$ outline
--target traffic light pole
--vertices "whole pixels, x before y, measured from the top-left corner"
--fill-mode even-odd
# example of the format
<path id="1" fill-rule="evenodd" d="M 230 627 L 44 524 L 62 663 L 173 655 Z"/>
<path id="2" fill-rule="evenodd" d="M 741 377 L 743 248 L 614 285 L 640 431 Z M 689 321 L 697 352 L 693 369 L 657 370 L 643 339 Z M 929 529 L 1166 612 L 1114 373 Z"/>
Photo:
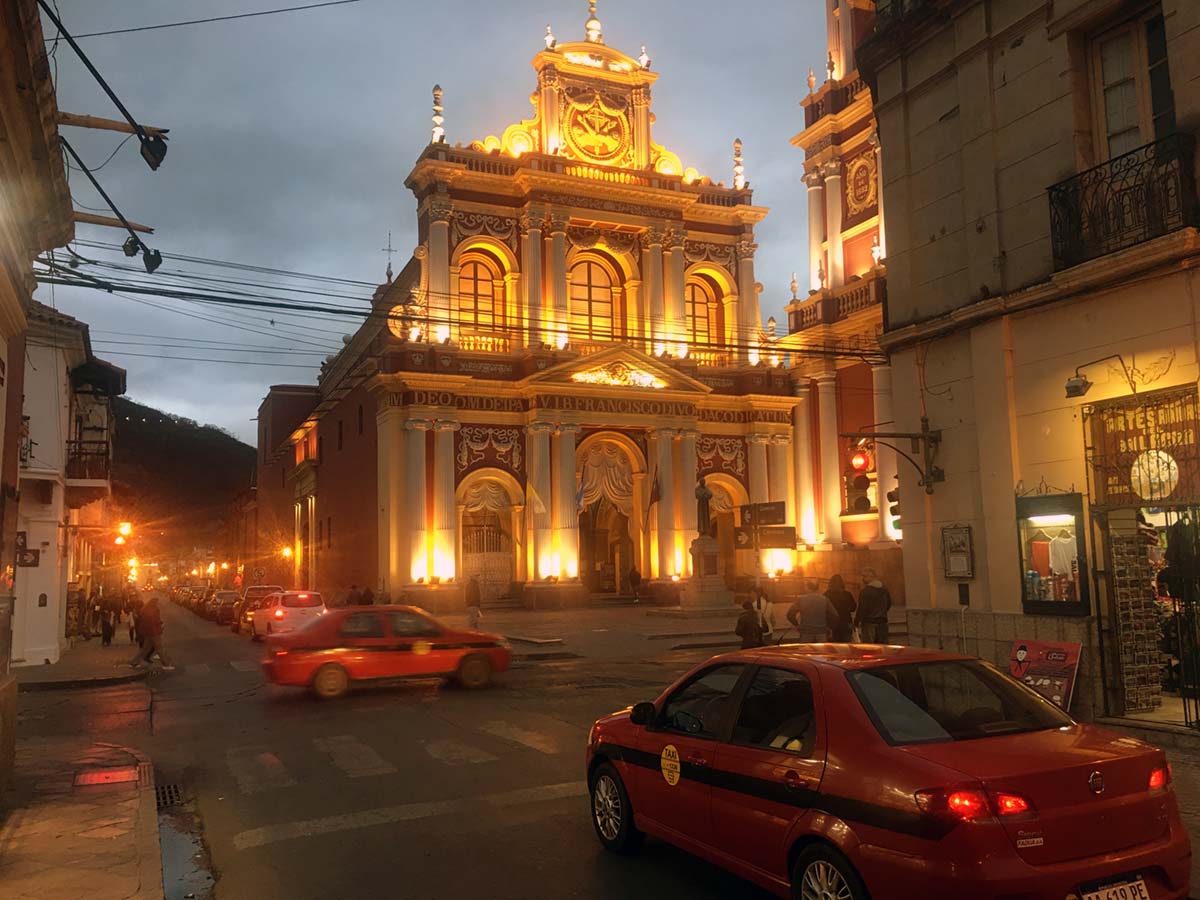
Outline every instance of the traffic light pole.
<path id="1" fill-rule="evenodd" d="M 921 431 L 916 433 L 908 432 L 888 432 L 872 431 L 841 433 L 840 437 L 856 441 L 858 445 L 877 444 L 890 448 L 912 465 L 920 475 L 919 483 L 929 495 L 934 493 L 933 485 L 945 481 L 945 471 L 934 462 L 941 442 L 942 434 L 941 430 L 930 430 L 927 416 L 921 419 Z M 911 453 L 921 455 L 921 462 L 891 442 L 897 440 L 911 440 Z"/>

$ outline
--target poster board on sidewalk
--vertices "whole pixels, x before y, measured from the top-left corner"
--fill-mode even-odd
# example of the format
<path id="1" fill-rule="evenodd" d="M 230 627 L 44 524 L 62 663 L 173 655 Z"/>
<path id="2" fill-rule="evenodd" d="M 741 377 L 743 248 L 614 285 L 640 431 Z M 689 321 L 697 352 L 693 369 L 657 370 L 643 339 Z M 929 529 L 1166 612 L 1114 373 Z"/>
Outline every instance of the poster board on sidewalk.
<path id="1" fill-rule="evenodd" d="M 1010 674 L 1065 711 L 1069 710 L 1077 675 L 1081 649 L 1080 643 L 1029 640 L 1014 640 L 1009 662 Z"/>

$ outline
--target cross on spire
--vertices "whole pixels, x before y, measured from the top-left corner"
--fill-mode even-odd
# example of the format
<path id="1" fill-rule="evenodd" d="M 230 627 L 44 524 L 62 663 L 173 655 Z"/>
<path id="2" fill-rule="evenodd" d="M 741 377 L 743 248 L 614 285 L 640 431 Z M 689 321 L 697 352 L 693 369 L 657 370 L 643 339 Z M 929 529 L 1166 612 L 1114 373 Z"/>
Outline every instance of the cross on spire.
<path id="1" fill-rule="evenodd" d="M 385 252 L 388 258 L 386 273 L 387 282 L 390 284 L 393 279 L 392 256 L 395 251 L 392 245 L 392 234 L 389 229 L 387 247 L 383 248 L 381 252 Z"/>

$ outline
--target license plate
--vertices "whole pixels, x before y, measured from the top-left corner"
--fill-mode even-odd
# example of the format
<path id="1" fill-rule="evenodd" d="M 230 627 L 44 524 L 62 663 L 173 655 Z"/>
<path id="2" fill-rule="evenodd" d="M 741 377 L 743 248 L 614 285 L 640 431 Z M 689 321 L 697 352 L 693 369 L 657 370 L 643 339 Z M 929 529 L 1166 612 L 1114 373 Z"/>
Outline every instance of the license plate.
<path id="1" fill-rule="evenodd" d="M 1134 880 L 1111 884 L 1094 891 L 1086 892 L 1082 894 L 1081 900 L 1151 900 L 1149 892 L 1142 878 Z"/>

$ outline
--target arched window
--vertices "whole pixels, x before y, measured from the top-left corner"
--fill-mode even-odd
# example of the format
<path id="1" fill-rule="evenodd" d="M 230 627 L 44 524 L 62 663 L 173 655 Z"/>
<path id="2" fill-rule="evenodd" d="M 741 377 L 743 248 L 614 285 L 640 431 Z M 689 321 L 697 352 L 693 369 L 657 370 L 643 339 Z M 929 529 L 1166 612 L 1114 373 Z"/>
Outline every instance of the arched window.
<path id="1" fill-rule="evenodd" d="M 478 257 L 469 257 L 460 265 L 459 282 L 459 323 L 465 327 L 492 330 L 504 329 L 505 324 L 504 293 L 495 286 L 500 274 L 492 265 Z"/>
<path id="2" fill-rule="evenodd" d="M 604 266 L 595 261 L 585 260 L 576 264 L 572 270 L 570 297 L 570 339 L 575 340 L 588 340 L 611 339 L 614 335 L 614 290 L 611 276 Z"/>
<path id="3" fill-rule="evenodd" d="M 685 288 L 685 313 L 692 345 L 702 350 L 712 348 L 723 344 L 723 316 L 715 291 L 705 278 L 688 281 Z"/>

